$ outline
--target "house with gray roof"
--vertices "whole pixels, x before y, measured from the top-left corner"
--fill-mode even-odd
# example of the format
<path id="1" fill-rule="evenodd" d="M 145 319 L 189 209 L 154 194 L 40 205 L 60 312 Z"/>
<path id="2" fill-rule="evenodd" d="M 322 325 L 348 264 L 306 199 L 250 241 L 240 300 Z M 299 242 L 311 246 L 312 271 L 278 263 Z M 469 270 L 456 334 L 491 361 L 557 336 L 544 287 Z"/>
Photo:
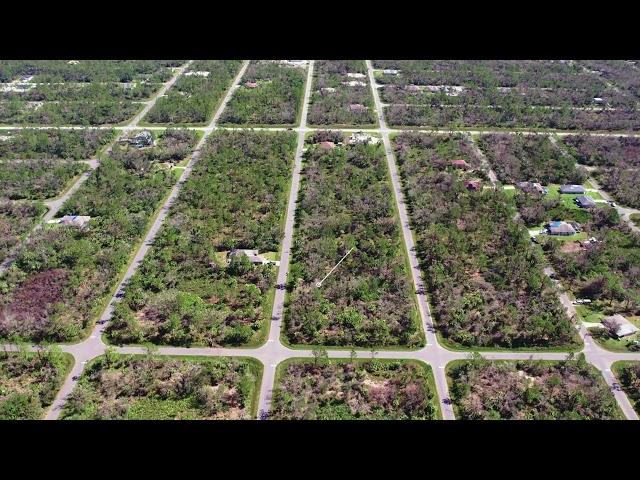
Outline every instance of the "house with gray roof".
<path id="1" fill-rule="evenodd" d="M 591 208 L 595 206 L 596 204 L 593 198 L 590 197 L 585 195 L 580 195 L 574 199 L 575 202 L 579 207 L 584 208 Z"/>
<path id="2" fill-rule="evenodd" d="M 563 194 L 584 194 L 585 192 L 585 188 L 581 185 L 569 184 L 565 184 L 567 185 L 562 185 L 560 188 L 560 193 Z"/>
<path id="3" fill-rule="evenodd" d="M 573 225 L 567 222 L 561 221 L 553 221 L 548 223 L 547 227 L 547 231 L 549 235 L 553 235 L 568 236 L 576 234 L 576 230 Z"/>

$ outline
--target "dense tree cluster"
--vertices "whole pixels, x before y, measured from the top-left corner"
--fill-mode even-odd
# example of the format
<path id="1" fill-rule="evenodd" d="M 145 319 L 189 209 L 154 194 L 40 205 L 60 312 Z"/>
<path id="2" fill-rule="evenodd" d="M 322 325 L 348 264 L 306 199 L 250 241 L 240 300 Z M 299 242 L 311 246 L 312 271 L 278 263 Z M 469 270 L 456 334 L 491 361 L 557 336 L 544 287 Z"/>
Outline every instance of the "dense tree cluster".
<path id="1" fill-rule="evenodd" d="M 54 197 L 63 191 L 68 184 L 70 180 L 88 169 L 87 165 L 83 163 L 60 160 L 14 160 L 0 161 L 0 198 L 4 197 L 14 200 L 20 199 L 41 200 Z"/>
<path id="2" fill-rule="evenodd" d="M 6 130 L 2 132 L 3 136 L 8 137 L 0 141 L 0 159 L 38 159 L 42 158 L 61 159 L 87 159 L 92 157 L 114 137 L 114 130 L 102 129 L 65 130 L 57 129 L 22 129 L 20 130 Z"/>
<path id="3" fill-rule="evenodd" d="M 15 335 L 34 341 L 67 341 L 80 339 L 104 306 L 104 301 L 111 292 L 118 276 L 128 263 L 129 257 L 144 234 L 151 218 L 177 177 L 173 171 L 161 169 L 138 170 L 135 166 L 110 157 L 104 159 L 98 168 L 61 208 L 59 215 L 87 215 L 93 218 L 85 228 L 56 225 L 37 231 L 28 243 L 21 246 L 16 260 L 8 271 L 0 276 L 0 339 Z"/>
<path id="4" fill-rule="evenodd" d="M 581 184 L 587 177 L 586 171 L 581 168 L 576 168 L 576 161 L 572 156 L 565 154 L 551 141 L 547 135 L 528 135 L 491 134 L 481 136 L 478 142 L 499 180 L 505 183 L 511 184 L 522 181 L 528 181 L 539 182 L 544 185 L 552 183 L 562 183 Z"/>
<path id="5" fill-rule="evenodd" d="M 580 248 L 563 248 L 557 241 L 545 242 L 543 246 L 557 273 L 563 281 L 564 285 L 580 298 L 587 298 L 592 300 L 591 308 L 602 311 L 608 314 L 619 313 L 626 315 L 638 315 L 640 311 L 640 236 L 629 229 L 618 217 L 616 210 L 609 207 L 592 209 L 592 219 L 581 226 L 589 237 L 595 237 L 599 242 Z"/>
<path id="6" fill-rule="evenodd" d="M 417 133 L 402 133 L 395 140 L 395 148 L 409 204 L 409 209 L 417 239 L 416 249 L 425 273 L 425 283 L 430 293 L 438 329 L 447 340 L 468 347 L 536 347 L 573 346 L 576 341 L 576 335 L 548 279 L 543 272 L 543 260 L 540 252 L 532 248 L 529 235 L 522 225 L 514 220 L 514 209 L 501 189 L 468 190 L 464 181 L 470 173 L 452 167 L 447 160 L 465 158 L 466 154 L 459 149 L 438 147 L 442 143 L 453 143 L 448 136 L 433 137 Z"/>
<path id="7" fill-rule="evenodd" d="M 392 104 L 385 109 L 389 124 L 401 126 L 457 127 L 476 126 L 491 128 L 537 128 L 601 130 L 640 130 L 636 98 L 627 91 L 620 90 L 573 62 L 551 61 L 402 61 L 374 61 L 375 68 L 390 68 L 402 70 L 398 75 L 378 75 L 377 81 L 385 85 L 382 91 L 383 101 Z"/>
<path id="8" fill-rule="evenodd" d="M 15 80 L 24 75 L 34 76 L 32 81 L 46 83 L 69 82 L 119 82 L 126 83 L 135 81 L 158 82 L 164 82 L 171 77 L 171 68 L 179 66 L 185 62 L 178 60 L 82 60 L 77 63 L 65 60 L 0 60 L 0 82 L 9 82 Z"/>
<path id="9" fill-rule="evenodd" d="M 619 366 L 615 364 L 614 365 L 617 375 L 620 380 L 621 385 L 625 392 L 632 402 L 636 411 L 640 414 L 640 362 L 620 362 Z"/>
<path id="10" fill-rule="evenodd" d="M 227 264 L 224 252 L 234 248 L 257 249 L 261 252 L 278 250 L 282 232 L 282 221 L 286 208 L 290 171 L 296 145 L 295 136 L 289 133 L 256 133 L 223 131 L 214 133 L 174 205 L 164 226 L 138 271 L 131 280 L 108 328 L 108 336 L 113 342 L 136 343 L 145 341 L 177 345 L 205 344 L 209 345 L 254 343 L 259 339 L 270 316 L 270 300 L 276 271 L 272 265 L 252 265 L 245 257 L 239 257 Z"/>
<path id="11" fill-rule="evenodd" d="M 625 205 L 635 208 L 640 208 L 640 191 L 638 187 L 640 180 L 640 139 L 632 137 L 599 137 L 583 135 L 566 137 L 564 141 L 574 153 L 579 162 L 588 165 L 599 167 L 593 176 L 599 181 L 604 189 L 610 193 L 616 200 Z"/>
<path id="12" fill-rule="evenodd" d="M 33 104 L 13 97 L 10 101 L 0 101 L 0 123 L 13 124 L 30 124 L 59 126 L 63 125 L 94 125 L 117 124 L 129 119 L 140 109 L 140 105 L 127 101 L 121 101 L 108 98 L 102 98 L 95 101 L 79 101 L 47 102 L 40 104 Z"/>
<path id="13" fill-rule="evenodd" d="M 365 61 L 359 60 L 321 60 L 314 63 L 314 89 L 311 96 L 307 122 L 312 125 L 335 125 L 356 126 L 363 125 L 372 126 L 376 124 L 376 118 L 371 89 L 368 83 L 368 78 L 350 78 L 348 74 L 361 74 L 366 75 L 367 71 Z M 342 84 L 351 81 L 360 81 L 367 84 L 365 86 L 357 85 L 351 86 Z M 351 110 L 350 105 L 363 105 L 367 110 Z"/>
<path id="14" fill-rule="evenodd" d="M 183 74 L 165 96 L 159 98 L 144 120 L 151 123 L 192 124 L 202 124 L 208 122 L 231 84 L 240 67 L 241 61 L 237 60 L 209 60 L 195 62 L 186 73 L 193 72 L 209 72 L 208 76 L 188 75 Z"/>
<path id="15" fill-rule="evenodd" d="M 142 101 L 148 99 L 161 86 L 156 83 L 129 83 L 125 84 L 113 83 L 56 83 L 54 84 L 41 84 L 23 91 L 7 91 L 0 93 L 0 98 L 7 100 L 18 98 L 23 101 L 44 102 L 90 101 L 94 102 L 114 100 L 125 100 Z"/>
<path id="16" fill-rule="evenodd" d="M 621 60 L 597 60 L 593 61 L 579 61 L 578 63 L 595 73 L 602 76 L 603 79 L 611 82 L 630 94 L 636 99 L 640 99 L 640 69 L 637 62 L 631 63 Z"/>
<path id="17" fill-rule="evenodd" d="M 42 417 L 46 408 L 52 403 L 67 374 L 71 368 L 73 360 L 71 356 L 63 353 L 56 349 L 51 348 L 33 353 L 23 352 L 18 353 L 0 352 L 0 420 L 36 420 Z"/>
<path id="18" fill-rule="evenodd" d="M 450 392 L 459 418 L 469 420 L 497 420 L 502 419 L 525 420 L 607 420 L 623 418 L 615 399 L 606 383 L 597 369 L 587 363 L 582 356 L 577 360 L 568 360 L 559 362 L 529 361 L 493 361 L 480 360 L 456 362 L 448 368 L 451 384 Z"/>
<path id="19" fill-rule="evenodd" d="M 433 420 L 437 418 L 437 399 L 432 384 L 432 374 L 430 368 L 423 364 L 407 361 L 322 361 L 321 365 L 316 362 L 294 360 L 286 362 L 277 368 L 279 376 L 274 394 L 270 418 L 293 420 L 354 420 L 358 419 Z"/>
<path id="20" fill-rule="evenodd" d="M 61 419 L 104 420 L 113 419 L 158 420 L 181 419 L 206 419 L 210 420 L 233 419 L 251 419 L 254 415 L 257 384 L 262 368 L 259 362 L 252 359 L 185 357 L 122 356 L 109 352 L 88 364 L 77 386 L 68 398 L 61 415 Z"/>
<path id="21" fill-rule="evenodd" d="M 0 197 L 0 262 L 2 262 L 23 237 L 34 227 L 37 221 L 46 211 L 45 205 L 39 202 L 32 202 L 16 201 L 10 200 Z"/>
<path id="22" fill-rule="evenodd" d="M 273 62 L 259 61 L 250 63 L 242 79 L 244 83 L 257 83 L 257 88 L 249 88 L 245 85 L 241 85 L 234 93 L 220 119 L 220 123 L 247 125 L 291 125 L 296 123 L 304 94 L 305 74 L 305 69 L 286 67 Z"/>
<path id="23" fill-rule="evenodd" d="M 313 144 L 306 155 L 297 217 L 297 228 L 292 247 L 292 262 L 289 274 L 289 287 L 292 291 L 286 314 L 286 334 L 291 343 L 370 346 L 393 345 L 415 346 L 424 340 L 412 298 L 412 293 L 390 186 L 383 148 L 379 145 L 357 145 L 341 147 L 328 151 Z M 353 251 L 319 289 L 316 285 L 353 246 Z"/>

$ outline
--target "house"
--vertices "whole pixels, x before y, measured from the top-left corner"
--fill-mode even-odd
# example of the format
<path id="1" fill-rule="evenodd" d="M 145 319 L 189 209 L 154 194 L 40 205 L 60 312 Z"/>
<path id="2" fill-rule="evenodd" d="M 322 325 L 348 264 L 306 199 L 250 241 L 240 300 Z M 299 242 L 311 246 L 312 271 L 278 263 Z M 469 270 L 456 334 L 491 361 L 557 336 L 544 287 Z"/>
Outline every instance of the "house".
<path id="1" fill-rule="evenodd" d="M 302 67 L 307 65 L 309 61 L 305 60 L 282 60 L 278 63 L 281 65 L 295 67 Z"/>
<path id="2" fill-rule="evenodd" d="M 540 184 L 541 183 L 526 181 L 516 183 L 517 188 L 518 188 L 526 193 L 529 193 L 535 191 L 542 194 L 546 195 L 549 191 Z"/>
<path id="3" fill-rule="evenodd" d="M 252 82 L 248 81 L 244 83 L 244 86 L 247 88 L 251 88 L 251 89 L 259 87 L 257 82 Z"/>
<path id="4" fill-rule="evenodd" d="M 321 88 L 320 91 L 322 93 L 332 93 L 336 92 L 336 89 L 331 87 L 323 87 L 325 88 Z"/>
<path id="5" fill-rule="evenodd" d="M 361 104 L 350 104 L 349 106 L 349 110 L 353 113 L 362 113 L 366 111 L 367 111 L 367 107 Z"/>
<path id="6" fill-rule="evenodd" d="M 23 75 L 25 76 L 21 76 L 20 79 L 21 82 L 29 82 L 35 77 L 32 75 Z"/>
<path id="7" fill-rule="evenodd" d="M 153 136 L 148 130 L 144 130 L 131 138 L 124 138 L 119 142 L 123 143 L 127 143 L 137 148 L 142 148 L 146 147 L 153 146 L 154 142 Z"/>
<path id="8" fill-rule="evenodd" d="M 581 195 L 577 197 L 574 200 L 577 205 L 582 208 L 591 208 L 595 206 L 596 205 L 595 200 L 590 197 L 585 195 Z"/>
<path id="9" fill-rule="evenodd" d="M 468 169 L 469 168 L 469 164 L 464 160 L 462 159 L 459 159 L 455 160 L 451 160 L 450 164 L 456 168 L 464 169 Z"/>
<path id="10" fill-rule="evenodd" d="M 611 316 L 603 318 L 603 321 L 611 321 L 615 322 L 618 326 L 615 333 L 618 338 L 621 338 L 626 336 L 631 335 L 639 331 L 640 330 L 621 314 L 616 314 Z"/>
<path id="11" fill-rule="evenodd" d="M 70 65 L 75 65 L 79 64 L 79 61 L 77 60 L 71 60 L 67 62 L 69 66 Z"/>
<path id="12" fill-rule="evenodd" d="M 207 77 L 211 74 L 210 73 L 209 71 L 190 71 L 183 74 L 186 76 L 196 76 Z"/>
<path id="13" fill-rule="evenodd" d="M 553 221 L 548 223 L 547 230 L 549 235 L 553 235 L 568 236 L 576 234 L 576 230 L 573 225 L 563 221 Z"/>
<path id="14" fill-rule="evenodd" d="M 563 194 L 584 194 L 585 190 L 583 186 L 581 185 L 569 184 L 565 184 L 567 185 L 562 185 L 560 188 L 560 193 Z"/>
<path id="15" fill-rule="evenodd" d="M 362 87 L 366 87 L 367 85 L 367 83 L 361 81 L 355 80 L 351 80 L 353 81 L 340 82 L 344 85 L 350 86 L 351 87 L 355 87 L 357 86 Z"/>
<path id="16" fill-rule="evenodd" d="M 66 215 L 59 219 L 58 223 L 62 225 L 69 226 L 83 227 L 90 221 L 91 217 L 89 216 Z"/>
<path id="17" fill-rule="evenodd" d="M 594 97 L 593 100 L 594 103 L 597 104 L 603 104 L 604 102 L 604 100 L 602 98 L 598 97 Z"/>
<path id="18" fill-rule="evenodd" d="M 227 262 L 230 263 L 234 257 L 244 256 L 248 258 L 251 263 L 258 265 L 273 264 L 279 266 L 280 262 L 276 261 L 268 260 L 258 253 L 258 250 L 242 249 L 234 249 L 229 252 L 227 258 Z"/>
<path id="19" fill-rule="evenodd" d="M 328 141 L 323 141 L 318 144 L 318 147 L 323 150 L 333 150 L 335 147 L 336 146 L 334 142 Z"/>
<path id="20" fill-rule="evenodd" d="M 481 181 L 478 179 L 472 179 L 474 180 L 469 180 L 465 181 L 465 186 L 468 190 L 472 190 L 475 191 L 480 189 L 481 185 Z"/>
<path id="21" fill-rule="evenodd" d="M 369 143 L 376 144 L 379 142 L 379 139 L 371 136 L 362 132 L 357 132 L 352 134 L 349 138 L 348 143 L 351 144 L 365 144 Z"/>
<path id="22" fill-rule="evenodd" d="M 347 73 L 346 76 L 350 78 L 365 78 L 366 76 L 365 74 L 359 73 Z"/>
<path id="23" fill-rule="evenodd" d="M 398 75 L 400 71 L 395 69 L 384 69 L 383 72 L 384 75 Z"/>

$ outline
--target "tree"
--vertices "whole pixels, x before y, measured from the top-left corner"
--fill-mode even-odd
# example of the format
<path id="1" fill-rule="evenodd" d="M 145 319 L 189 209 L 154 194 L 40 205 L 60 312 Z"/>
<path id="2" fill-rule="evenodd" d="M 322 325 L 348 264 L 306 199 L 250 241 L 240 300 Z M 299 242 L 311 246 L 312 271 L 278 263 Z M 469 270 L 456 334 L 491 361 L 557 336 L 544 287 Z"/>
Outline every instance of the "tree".
<path id="1" fill-rule="evenodd" d="M 314 359 L 314 364 L 317 365 L 320 363 L 324 363 L 328 358 L 328 352 L 325 347 L 320 346 L 313 348 L 312 352 Z"/>

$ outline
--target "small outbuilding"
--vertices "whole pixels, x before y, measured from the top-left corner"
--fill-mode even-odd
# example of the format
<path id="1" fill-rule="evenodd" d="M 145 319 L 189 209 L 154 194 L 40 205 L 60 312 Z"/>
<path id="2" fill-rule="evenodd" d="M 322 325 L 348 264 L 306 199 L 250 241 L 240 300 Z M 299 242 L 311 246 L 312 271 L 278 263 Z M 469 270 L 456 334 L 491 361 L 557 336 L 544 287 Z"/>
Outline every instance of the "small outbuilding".
<path id="1" fill-rule="evenodd" d="M 82 228 L 87 225 L 91 218 L 90 216 L 70 215 L 66 215 L 59 219 L 58 224 L 66 226 L 73 226 Z"/>
<path id="2" fill-rule="evenodd" d="M 585 188 L 581 185 L 571 184 L 567 184 L 565 185 L 561 185 L 560 189 L 560 193 L 563 194 L 584 194 L 585 192 Z"/>
<path id="3" fill-rule="evenodd" d="M 574 201 L 579 207 L 584 208 L 590 208 L 595 207 L 596 203 L 593 198 L 590 197 L 585 195 L 581 195 L 577 197 L 576 197 Z"/>

